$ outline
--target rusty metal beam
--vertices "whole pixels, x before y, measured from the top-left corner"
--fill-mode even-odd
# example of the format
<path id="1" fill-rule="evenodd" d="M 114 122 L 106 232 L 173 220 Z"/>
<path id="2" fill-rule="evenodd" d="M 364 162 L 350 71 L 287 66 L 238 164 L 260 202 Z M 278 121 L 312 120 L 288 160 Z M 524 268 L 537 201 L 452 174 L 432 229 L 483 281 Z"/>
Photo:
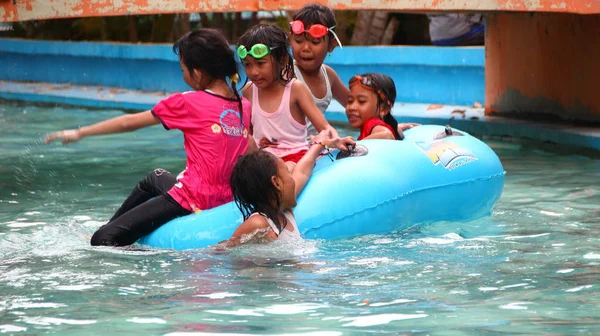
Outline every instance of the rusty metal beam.
<path id="1" fill-rule="evenodd" d="M 306 4 L 307 0 L 0 0 L 0 22 L 8 22 L 62 18 L 127 15 L 139 15 L 163 13 L 231 12 L 249 11 L 296 10 Z M 489 12 L 500 11 L 559 12 L 582 14 L 595 14 L 600 13 L 600 1 L 596 0 L 324 0 L 315 0 L 337 10 L 382 10 L 416 12 L 459 11 Z"/>

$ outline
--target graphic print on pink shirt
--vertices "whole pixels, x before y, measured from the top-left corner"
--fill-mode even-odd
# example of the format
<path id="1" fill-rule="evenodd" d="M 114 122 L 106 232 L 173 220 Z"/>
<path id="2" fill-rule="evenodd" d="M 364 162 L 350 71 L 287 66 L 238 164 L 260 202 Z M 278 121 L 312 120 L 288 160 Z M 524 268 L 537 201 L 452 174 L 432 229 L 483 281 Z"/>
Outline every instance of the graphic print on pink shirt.
<path id="1" fill-rule="evenodd" d="M 229 136 L 234 137 L 238 137 L 243 136 L 245 139 L 247 136 L 247 130 L 244 126 L 241 119 L 240 114 L 237 110 L 230 109 L 226 109 L 227 106 L 223 106 L 224 109 L 219 118 L 221 127 L 224 133 Z"/>

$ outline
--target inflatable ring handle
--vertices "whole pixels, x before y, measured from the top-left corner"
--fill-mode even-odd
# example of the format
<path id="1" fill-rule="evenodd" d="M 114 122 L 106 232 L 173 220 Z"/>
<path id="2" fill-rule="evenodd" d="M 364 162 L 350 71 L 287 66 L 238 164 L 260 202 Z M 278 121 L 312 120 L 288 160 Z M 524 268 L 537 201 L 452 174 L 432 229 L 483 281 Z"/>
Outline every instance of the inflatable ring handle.
<path id="1" fill-rule="evenodd" d="M 446 125 L 444 131 L 447 136 L 452 136 L 453 134 L 453 133 L 452 129 L 450 125 Z"/>
<path id="2" fill-rule="evenodd" d="M 444 131 L 437 134 L 434 138 L 434 140 L 437 140 L 453 136 L 464 136 L 464 134 L 460 132 L 453 130 L 450 125 L 446 125 Z"/>
<path id="3" fill-rule="evenodd" d="M 337 155 L 336 156 L 336 160 L 340 160 L 349 157 L 353 157 L 364 156 L 368 154 L 368 149 L 366 146 L 357 144 L 355 147 L 348 152 L 343 151 L 339 151 Z"/>

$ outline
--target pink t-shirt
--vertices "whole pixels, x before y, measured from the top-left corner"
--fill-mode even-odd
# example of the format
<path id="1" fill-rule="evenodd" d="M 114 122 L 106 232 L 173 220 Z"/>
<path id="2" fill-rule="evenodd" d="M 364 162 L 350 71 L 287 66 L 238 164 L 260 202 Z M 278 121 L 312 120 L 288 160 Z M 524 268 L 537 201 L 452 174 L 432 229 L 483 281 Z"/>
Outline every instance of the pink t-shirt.
<path id="1" fill-rule="evenodd" d="M 168 191 L 169 195 L 183 207 L 191 211 L 209 209 L 223 204 L 232 201 L 232 193 L 230 188 L 229 181 L 233 168 L 238 158 L 246 152 L 248 145 L 248 137 L 251 114 L 251 106 L 248 100 L 242 97 L 243 111 L 243 121 L 240 117 L 238 101 L 226 98 L 203 91 L 177 93 L 159 102 L 152 110 L 153 115 L 161 121 L 165 129 L 180 129 L 184 135 L 184 147 L 187 155 L 186 169 L 178 175 L 176 185 Z"/>

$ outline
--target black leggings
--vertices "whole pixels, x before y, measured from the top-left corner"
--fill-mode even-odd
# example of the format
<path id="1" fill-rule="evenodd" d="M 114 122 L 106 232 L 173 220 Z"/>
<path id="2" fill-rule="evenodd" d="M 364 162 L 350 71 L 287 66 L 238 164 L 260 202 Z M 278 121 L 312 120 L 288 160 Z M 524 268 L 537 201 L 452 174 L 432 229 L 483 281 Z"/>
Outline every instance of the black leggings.
<path id="1" fill-rule="evenodd" d="M 99 228 L 91 238 L 91 245 L 123 246 L 135 243 L 138 239 L 152 232 L 159 227 L 172 219 L 190 214 L 191 212 L 180 205 L 167 193 L 176 183 L 176 176 L 167 171 L 162 169 L 156 169 L 139 182 L 108 223 Z"/>

